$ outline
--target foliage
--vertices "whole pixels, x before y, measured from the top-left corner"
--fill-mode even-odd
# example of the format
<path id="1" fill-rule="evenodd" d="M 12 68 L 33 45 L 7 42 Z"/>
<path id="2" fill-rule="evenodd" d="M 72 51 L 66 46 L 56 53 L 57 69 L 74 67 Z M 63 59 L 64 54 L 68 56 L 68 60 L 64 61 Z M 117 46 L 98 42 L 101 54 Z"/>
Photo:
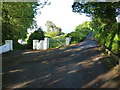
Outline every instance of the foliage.
<path id="1" fill-rule="evenodd" d="M 63 30 L 61 28 L 56 26 L 52 21 L 47 21 L 45 25 L 47 28 L 47 32 L 45 34 L 46 37 L 53 37 L 58 36 L 62 34 L 61 30 Z"/>
<path id="2" fill-rule="evenodd" d="M 119 7 L 120 2 L 88 2 L 84 3 L 80 2 L 81 3 L 77 2 L 74 2 L 73 6 L 72 4 L 73 12 L 84 13 L 86 13 L 86 15 L 94 18 L 99 18 L 100 23 L 101 22 L 108 23 L 112 23 L 109 21 L 115 22 L 116 21 L 115 17 L 117 16 L 119 12 L 116 11 L 116 8 L 120 8 Z"/>
<path id="3" fill-rule="evenodd" d="M 91 28 L 93 29 L 95 37 L 100 43 L 104 45 L 108 48 L 115 53 L 119 55 L 120 53 L 120 33 L 119 29 L 120 27 L 120 23 L 116 23 L 116 17 L 119 13 L 119 10 L 118 10 L 120 7 L 119 8 L 120 2 L 84 2 L 86 3 L 79 2 L 81 3 L 77 2 L 74 2 L 73 6 L 72 4 L 73 12 L 84 13 L 86 13 L 86 15 L 91 17 L 93 22 L 92 21 Z"/>
<path id="4" fill-rule="evenodd" d="M 45 24 L 45 25 L 47 28 L 47 32 L 52 31 L 54 31 L 54 28 L 57 26 L 51 21 L 47 21 Z M 53 30 L 50 30 L 51 29 Z"/>
<path id="5" fill-rule="evenodd" d="M 11 39 L 16 41 L 20 38 L 25 38 L 27 33 L 27 28 L 31 26 L 34 16 L 35 11 L 33 9 L 32 5 L 36 3 L 34 2 L 3 2 L 2 15 L 2 35 L 3 41 L 7 39 Z"/>
<path id="6" fill-rule="evenodd" d="M 45 37 L 52 37 L 50 38 L 62 35 L 65 35 L 63 34 L 65 33 L 56 31 L 52 31 L 50 32 L 45 32 Z"/>
<path id="7" fill-rule="evenodd" d="M 27 41 L 29 46 L 31 47 L 33 44 L 33 40 L 35 39 L 40 40 L 44 40 L 44 36 L 45 38 L 44 33 L 40 27 L 38 30 L 32 33 L 29 37 L 28 41 Z"/>
<path id="8" fill-rule="evenodd" d="M 19 50 L 28 48 L 28 46 L 27 45 L 23 45 L 17 42 L 13 42 L 13 46 L 14 50 Z"/>
<path id="9" fill-rule="evenodd" d="M 96 40 L 100 41 L 100 43 L 104 45 L 116 54 L 118 54 L 119 56 L 120 52 L 120 34 L 119 30 L 120 24 L 118 23 L 114 23 L 112 26 L 112 30 L 110 31 L 105 30 L 105 26 L 100 27 L 96 30 L 94 30 L 94 32 Z"/>
<path id="10" fill-rule="evenodd" d="M 71 37 L 71 41 L 73 41 L 70 43 L 77 43 L 84 40 L 84 39 L 88 34 L 91 30 L 90 25 L 91 22 L 84 22 L 84 23 L 77 26 L 76 27 L 75 31 L 67 34 L 66 37 Z"/>
<path id="11" fill-rule="evenodd" d="M 62 36 L 57 36 L 52 38 L 51 37 L 49 42 L 50 44 L 50 48 L 58 48 L 64 46 L 66 42 L 66 38 L 63 34 Z"/>
<path id="12" fill-rule="evenodd" d="M 45 35 L 47 37 L 54 37 L 60 34 L 58 33 L 60 32 L 54 31 L 50 31 L 52 32 L 46 32 Z"/>

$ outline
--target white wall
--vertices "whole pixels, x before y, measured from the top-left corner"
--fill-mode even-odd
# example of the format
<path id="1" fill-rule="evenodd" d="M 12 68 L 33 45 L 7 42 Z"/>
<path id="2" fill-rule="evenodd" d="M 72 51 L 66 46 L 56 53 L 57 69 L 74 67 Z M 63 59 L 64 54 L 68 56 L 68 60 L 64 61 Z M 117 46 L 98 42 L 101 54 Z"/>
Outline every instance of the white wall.
<path id="1" fill-rule="evenodd" d="M 39 40 L 41 41 L 37 40 L 33 40 L 33 49 L 36 50 L 47 50 L 49 47 L 49 38 L 44 38 L 44 40 Z"/>
<path id="2" fill-rule="evenodd" d="M 5 45 L 1 46 L 0 49 L 0 54 L 4 53 L 5 52 L 9 52 L 7 51 L 13 50 L 13 41 L 11 40 L 5 40 Z"/>

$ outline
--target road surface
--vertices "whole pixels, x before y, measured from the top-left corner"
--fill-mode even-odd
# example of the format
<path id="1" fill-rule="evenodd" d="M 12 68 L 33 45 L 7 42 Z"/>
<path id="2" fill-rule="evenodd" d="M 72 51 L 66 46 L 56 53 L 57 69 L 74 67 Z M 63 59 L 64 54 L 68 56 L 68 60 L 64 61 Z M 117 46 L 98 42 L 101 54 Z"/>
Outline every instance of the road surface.
<path id="1" fill-rule="evenodd" d="M 116 84 L 113 83 L 108 81 L 107 74 L 108 76 L 109 71 L 105 64 L 104 65 L 105 56 L 103 56 L 99 50 L 99 45 L 93 38 L 91 34 L 89 34 L 84 41 L 77 44 L 73 44 L 69 46 L 60 48 L 58 49 L 51 49 L 43 51 L 22 50 L 21 50 L 10 52 L 3 54 L 3 59 L 2 57 L 3 63 L 3 74 L 2 72 L 3 78 L 3 88 L 103 88 L 111 88 L 118 87 L 118 83 Z"/>

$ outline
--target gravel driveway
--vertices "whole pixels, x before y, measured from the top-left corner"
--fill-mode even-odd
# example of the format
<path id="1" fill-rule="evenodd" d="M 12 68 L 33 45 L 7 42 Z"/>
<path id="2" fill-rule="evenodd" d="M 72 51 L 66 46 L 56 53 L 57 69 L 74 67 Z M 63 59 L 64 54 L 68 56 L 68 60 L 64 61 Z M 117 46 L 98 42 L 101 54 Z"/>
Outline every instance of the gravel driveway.
<path id="1" fill-rule="evenodd" d="M 2 72 L 3 78 L 3 88 L 90 88 L 111 87 L 105 82 L 107 82 L 106 77 L 105 77 L 108 72 L 108 70 L 103 62 L 106 57 L 102 55 L 98 48 L 100 47 L 97 43 L 92 37 L 92 35 L 88 35 L 84 41 L 80 43 L 71 45 L 57 49 L 51 49 L 43 51 L 22 50 L 14 51 L 3 54 L 2 58 L 3 64 L 3 74 Z M 114 85 L 113 87 L 118 87 Z"/>

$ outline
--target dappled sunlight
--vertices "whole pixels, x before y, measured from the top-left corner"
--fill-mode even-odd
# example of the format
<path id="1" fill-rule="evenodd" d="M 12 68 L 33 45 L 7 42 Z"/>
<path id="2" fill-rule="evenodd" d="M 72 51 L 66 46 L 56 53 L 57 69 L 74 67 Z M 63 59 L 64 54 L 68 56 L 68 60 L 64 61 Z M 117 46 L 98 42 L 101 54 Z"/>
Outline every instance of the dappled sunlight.
<path id="1" fill-rule="evenodd" d="M 21 69 L 17 69 L 15 70 L 11 70 L 7 72 L 1 73 L 4 74 L 11 73 L 22 72 L 26 70 Z"/>
<path id="2" fill-rule="evenodd" d="M 75 73 L 80 70 L 73 70 L 66 73 L 69 73 L 67 74 Z"/>
<path id="3" fill-rule="evenodd" d="M 35 59 L 32 61 L 36 61 L 40 59 Z"/>
<path id="4" fill-rule="evenodd" d="M 59 69 L 59 71 L 66 71 L 68 69 L 66 68 L 63 68 Z"/>
<path id="5" fill-rule="evenodd" d="M 75 56 L 77 54 L 71 54 L 73 55 L 69 55 L 71 56 Z"/>
<path id="6" fill-rule="evenodd" d="M 43 79 L 51 77 L 51 76 L 50 72 L 49 74 L 42 76 L 41 76 L 35 80 L 39 79 Z"/>
<path id="7" fill-rule="evenodd" d="M 43 51 L 28 51 L 20 52 L 19 57 L 16 56 L 15 60 L 13 61 L 17 62 L 21 62 L 19 64 L 15 64 L 15 67 L 8 67 L 5 69 L 4 70 L 8 72 L 6 73 L 8 74 L 4 75 L 4 87 L 13 88 L 25 88 L 29 87 L 36 88 L 43 88 L 54 87 L 52 88 L 60 87 L 64 88 L 65 87 L 73 87 L 77 88 L 81 87 L 83 88 L 96 87 L 106 87 L 109 85 L 113 83 L 113 86 L 115 86 L 114 81 L 105 83 L 107 81 L 111 78 L 113 79 L 117 77 L 116 74 L 112 76 L 112 74 L 115 72 L 111 72 L 109 73 L 105 68 L 103 63 L 105 58 L 98 49 L 98 46 L 92 41 L 85 41 L 87 42 L 83 42 L 80 44 L 75 44 L 74 46 L 61 48 L 59 49 L 55 49 Z M 9 62 L 7 62 L 6 66 L 10 65 L 9 64 Z M 16 58 L 20 58 L 18 59 L 16 61 Z M 4 58 L 7 59 L 10 61 L 8 58 Z M 7 80 L 9 77 L 9 83 L 8 80 Z M 11 69 L 15 68 L 14 69 L 14 70 Z M 92 42 L 93 44 L 90 43 Z M 7 79 L 6 77 L 7 75 Z"/>
<path id="8" fill-rule="evenodd" d="M 63 71 L 67 70 L 67 65 L 60 67 L 56 68 L 58 69 L 56 70 Z"/>
<path id="9" fill-rule="evenodd" d="M 117 64 L 116 66 L 109 70 L 105 75 L 105 80 L 113 79 L 117 77 L 120 77 L 119 74 L 120 72 L 117 70 L 119 69 Z"/>
<path id="10" fill-rule="evenodd" d="M 100 88 L 114 88 L 120 86 L 120 81 L 113 81 L 109 80 L 109 81 L 103 84 Z"/>
<path id="11" fill-rule="evenodd" d="M 51 85 L 56 83 L 64 79 L 62 78 L 55 80 L 49 83 L 48 85 Z"/>
<path id="12" fill-rule="evenodd" d="M 65 65 L 57 68 L 56 69 L 60 71 L 63 71 L 71 69 L 76 69 L 77 68 L 75 64 L 76 63 L 72 63 L 72 64 Z"/>
<path id="13" fill-rule="evenodd" d="M 95 64 L 101 64 L 101 60 L 104 57 L 99 54 L 96 55 L 86 59 L 86 60 L 80 62 L 72 63 L 58 68 L 56 69 L 60 71 L 68 71 L 67 73 L 70 74 L 70 73 L 74 73 L 80 70 L 81 68 L 89 68 Z M 60 60 L 58 62 L 64 62 L 64 61 L 72 60 L 70 58 L 66 58 L 61 60 L 61 61 Z M 73 54 L 69 56 L 78 56 L 79 54 L 77 55 L 77 54 Z M 69 69 L 73 69 L 69 71 Z M 74 58 L 73 58 L 74 59 Z M 82 66 L 82 67 L 81 66 Z M 81 67 L 81 68 L 80 67 Z M 78 69 L 79 68 L 79 69 Z"/>
<path id="14" fill-rule="evenodd" d="M 99 65 L 100 64 L 99 60 L 100 61 L 101 58 L 104 58 L 102 56 L 98 55 L 95 56 L 91 57 L 87 60 L 80 62 L 77 63 L 76 66 L 82 65 L 83 67 L 87 68 L 91 66 L 97 62 L 99 62 Z"/>
<path id="15" fill-rule="evenodd" d="M 21 72 L 25 70 L 22 69 L 17 69 L 19 70 L 14 70 L 8 71 L 11 73 L 17 72 Z"/>
<path id="16" fill-rule="evenodd" d="M 97 85 L 97 81 L 98 82 L 102 80 L 104 80 L 104 74 L 103 74 L 99 76 L 98 76 L 93 80 L 86 84 L 87 85 L 82 86 L 82 88 L 88 88 L 94 85 L 94 84 Z"/>
<path id="17" fill-rule="evenodd" d="M 36 80 L 31 80 L 29 81 L 28 81 L 16 84 L 9 87 L 7 88 L 23 88 L 28 84 L 32 83 L 32 82 Z"/>
<path id="18" fill-rule="evenodd" d="M 100 86 L 100 88 L 114 88 L 119 86 L 120 84 L 120 77 L 118 73 L 120 73 L 118 71 L 118 67 L 116 66 L 114 67 L 107 72 L 98 76 L 93 80 L 88 83 L 81 88 L 87 88 L 91 87 L 95 85 L 98 85 L 99 81 L 101 83 Z"/>
<path id="19" fill-rule="evenodd" d="M 42 61 L 44 62 L 40 62 L 43 64 L 50 64 L 46 61 Z"/>
<path id="20" fill-rule="evenodd" d="M 57 59 L 56 61 L 57 63 L 61 63 L 66 61 L 70 61 L 72 59 L 70 57 L 64 58 L 66 57 L 62 58 L 58 61 Z"/>
<path id="21" fill-rule="evenodd" d="M 49 80 L 47 79 L 51 77 L 51 74 L 47 74 L 47 75 L 37 77 L 34 79 L 27 81 L 22 82 L 12 85 L 6 88 L 14 88 L 12 89 L 17 88 L 25 88 L 31 84 L 36 82 L 37 81 L 44 80 L 45 82 L 46 79 Z M 57 81 L 56 80 L 56 82 L 57 82 Z M 54 83 L 55 83 L 55 82 L 54 81 Z M 51 84 L 52 84 L 52 83 L 51 82 Z"/>
<path id="22" fill-rule="evenodd" d="M 44 54 L 46 55 L 41 55 L 37 57 L 40 58 L 49 56 L 49 54 Z"/>
<path id="23" fill-rule="evenodd" d="M 116 87 L 120 88 L 120 65 L 118 68 L 116 64 L 120 64 L 119 60 L 120 58 L 120 37 L 119 39 L 120 31 L 119 33 L 120 23 L 118 17 L 120 13 L 120 2 L 114 1 L 103 3 L 108 0 L 97 0 L 101 2 L 95 2 L 93 3 L 88 1 L 80 0 L 38 0 L 34 2 L 25 2 L 27 3 L 21 2 L 17 3 L 18 0 L 12 0 L 16 2 L 3 2 L 1 10 L 3 15 L 1 16 L 2 26 L 3 31 L 2 34 L 2 43 L 0 52 L 2 55 L 2 72 L 0 73 L 2 76 L 2 89 L 13 90 L 13 89 L 22 88 L 67 88 L 116 88 Z M 12 43 L 9 43 L 9 47 L 4 47 L 3 43 L 6 44 L 10 41 Z"/>
<path id="24" fill-rule="evenodd" d="M 24 55 L 25 54 L 37 53 L 41 51 L 29 51 L 21 53 Z"/>
<path id="25" fill-rule="evenodd" d="M 74 49 L 67 49 L 69 50 L 65 50 L 64 52 L 70 52 Z"/>
<path id="26" fill-rule="evenodd" d="M 63 51 L 65 52 L 69 52 L 80 51 L 82 49 L 80 48 L 74 47 L 76 48 L 72 47 L 74 48 Z"/>

